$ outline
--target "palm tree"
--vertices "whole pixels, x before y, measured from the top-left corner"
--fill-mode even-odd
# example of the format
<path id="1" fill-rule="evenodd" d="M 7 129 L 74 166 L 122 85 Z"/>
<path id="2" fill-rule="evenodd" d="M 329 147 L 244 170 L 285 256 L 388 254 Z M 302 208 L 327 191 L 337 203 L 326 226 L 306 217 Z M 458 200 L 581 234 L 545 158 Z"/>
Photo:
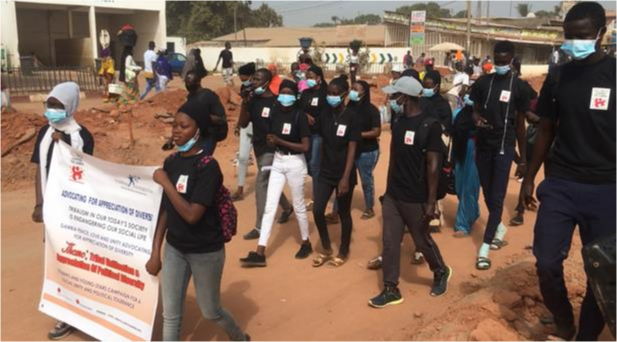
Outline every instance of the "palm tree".
<path id="1" fill-rule="evenodd" d="M 531 12 L 532 6 L 530 3 L 519 3 L 516 8 L 518 12 L 521 17 L 527 17 L 527 15 Z"/>
<path id="2" fill-rule="evenodd" d="M 333 21 L 334 25 L 338 25 L 337 24 L 340 20 L 341 19 L 337 16 L 332 16 L 331 19 Z"/>

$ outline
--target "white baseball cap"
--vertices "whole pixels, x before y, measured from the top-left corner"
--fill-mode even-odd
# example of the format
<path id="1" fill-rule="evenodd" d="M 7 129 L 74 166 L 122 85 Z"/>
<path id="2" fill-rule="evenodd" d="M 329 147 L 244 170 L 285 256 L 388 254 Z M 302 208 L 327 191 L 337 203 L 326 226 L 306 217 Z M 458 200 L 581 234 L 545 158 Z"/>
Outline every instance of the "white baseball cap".
<path id="1" fill-rule="evenodd" d="M 423 87 L 419 81 L 412 77 L 405 76 L 400 78 L 392 85 L 382 88 L 382 91 L 387 94 L 402 93 L 414 97 L 419 97 L 422 92 Z"/>

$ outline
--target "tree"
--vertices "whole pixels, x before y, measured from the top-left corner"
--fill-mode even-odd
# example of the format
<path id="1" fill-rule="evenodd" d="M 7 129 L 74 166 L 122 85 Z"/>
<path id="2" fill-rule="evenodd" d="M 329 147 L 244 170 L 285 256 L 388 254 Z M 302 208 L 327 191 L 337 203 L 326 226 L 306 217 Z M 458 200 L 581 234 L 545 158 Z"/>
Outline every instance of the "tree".
<path id="1" fill-rule="evenodd" d="M 518 3 L 516 7 L 516 8 L 518 12 L 521 17 L 527 17 L 527 15 L 531 12 L 532 6 L 530 3 Z"/>
<path id="2" fill-rule="evenodd" d="M 434 2 L 430 2 L 428 3 L 420 3 L 409 6 L 409 5 L 399 7 L 395 11 L 402 14 L 409 15 L 413 11 L 418 11 L 425 10 L 427 13 L 427 18 L 451 18 L 450 10 L 442 8 L 438 3 Z"/>
<path id="3" fill-rule="evenodd" d="M 379 15 L 371 14 L 365 14 L 359 15 L 355 19 L 350 19 L 340 18 L 336 16 L 331 17 L 332 23 L 328 22 L 324 22 L 313 25 L 313 27 L 333 27 L 337 25 L 378 25 L 382 23 L 382 19 Z"/>
<path id="4" fill-rule="evenodd" d="M 339 21 L 340 20 L 338 16 L 332 16 L 331 19 L 335 26 L 336 24 L 337 26 L 337 24 Z"/>
<path id="5" fill-rule="evenodd" d="M 467 16 L 467 12 L 466 10 L 462 10 L 458 12 L 452 17 L 455 18 L 466 18 Z"/>
<path id="6" fill-rule="evenodd" d="M 250 26 L 255 27 L 281 27 L 283 24 L 283 20 L 281 15 L 280 15 L 273 9 L 263 2 L 262 4 L 258 9 L 253 12 L 250 18 L 252 18 Z"/>
<path id="7" fill-rule="evenodd" d="M 316 28 L 322 28 L 333 27 L 337 26 L 333 23 L 329 22 L 325 22 L 323 23 L 319 23 L 312 26 Z"/>

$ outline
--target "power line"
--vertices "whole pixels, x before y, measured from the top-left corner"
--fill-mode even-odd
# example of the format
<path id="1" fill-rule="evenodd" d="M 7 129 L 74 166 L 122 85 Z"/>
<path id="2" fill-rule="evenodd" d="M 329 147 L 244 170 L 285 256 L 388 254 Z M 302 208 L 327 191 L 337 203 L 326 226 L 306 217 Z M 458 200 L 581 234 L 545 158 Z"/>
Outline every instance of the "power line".
<path id="1" fill-rule="evenodd" d="M 329 7 L 335 5 L 339 5 L 345 1 L 330 1 L 325 4 L 311 4 L 311 6 L 309 6 L 292 10 L 284 11 L 279 12 L 279 14 L 297 14 L 312 10 L 318 8 L 322 8 Z"/>

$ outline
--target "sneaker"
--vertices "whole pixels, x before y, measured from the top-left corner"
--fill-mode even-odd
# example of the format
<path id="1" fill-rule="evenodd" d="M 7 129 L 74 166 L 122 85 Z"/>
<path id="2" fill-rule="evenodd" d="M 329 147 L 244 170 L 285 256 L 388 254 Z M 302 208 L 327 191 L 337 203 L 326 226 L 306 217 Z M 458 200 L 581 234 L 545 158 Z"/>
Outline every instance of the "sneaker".
<path id="1" fill-rule="evenodd" d="M 57 340 L 62 339 L 66 337 L 71 334 L 74 330 L 74 328 L 68 324 L 60 321 L 58 321 L 54 327 L 48 334 L 48 338 L 52 340 Z"/>
<path id="2" fill-rule="evenodd" d="M 438 271 L 434 273 L 434 280 L 430 295 L 436 297 L 443 295 L 447 292 L 449 279 L 451 278 L 452 273 L 452 269 L 448 266 L 446 266 L 445 270 Z"/>
<path id="3" fill-rule="evenodd" d="M 249 232 L 247 233 L 242 237 L 246 240 L 251 240 L 258 239 L 260 236 L 260 232 L 258 229 L 254 228 Z"/>
<path id="4" fill-rule="evenodd" d="M 308 257 L 313 251 L 310 241 L 306 241 L 302 243 L 300 248 L 298 252 L 296 253 L 295 258 L 298 259 L 304 259 Z"/>
<path id="5" fill-rule="evenodd" d="M 524 217 L 522 214 L 518 213 L 517 213 L 515 217 L 510 220 L 509 225 L 512 226 L 520 226 L 524 224 Z"/>
<path id="6" fill-rule="evenodd" d="M 382 268 L 382 256 L 379 256 L 369 261 L 367 265 L 367 269 L 372 270 L 378 270 Z"/>
<path id="7" fill-rule="evenodd" d="M 386 286 L 382 292 L 377 296 L 369 300 L 369 306 L 376 308 L 384 308 L 389 305 L 395 305 L 403 303 L 404 300 L 398 288 L 394 287 Z"/>
<path id="8" fill-rule="evenodd" d="M 241 263 L 246 267 L 265 267 L 266 265 L 266 257 L 260 255 L 255 252 L 249 252 L 247 257 L 243 258 L 240 258 Z"/>
<path id="9" fill-rule="evenodd" d="M 291 208 L 287 211 L 283 211 L 277 222 L 279 224 L 283 224 L 289 221 L 290 216 L 294 213 L 293 208 Z"/>
<path id="10" fill-rule="evenodd" d="M 375 215 L 375 213 L 373 209 L 368 209 L 366 210 L 365 210 L 361 217 L 361 219 L 365 220 L 373 218 Z"/>

